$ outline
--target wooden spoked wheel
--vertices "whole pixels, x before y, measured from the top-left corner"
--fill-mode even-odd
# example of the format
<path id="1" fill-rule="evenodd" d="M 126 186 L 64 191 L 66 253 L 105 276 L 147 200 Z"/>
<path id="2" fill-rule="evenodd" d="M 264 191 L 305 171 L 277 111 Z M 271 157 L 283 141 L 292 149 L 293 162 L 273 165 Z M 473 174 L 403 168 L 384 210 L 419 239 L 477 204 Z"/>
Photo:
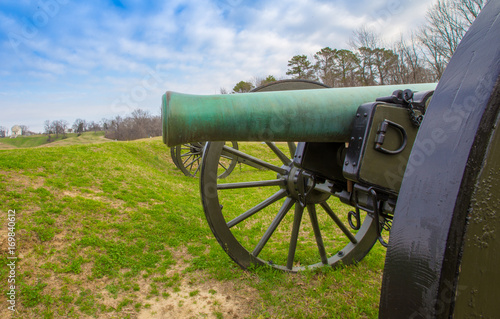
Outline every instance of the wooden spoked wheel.
<path id="1" fill-rule="evenodd" d="M 294 166 L 290 158 L 287 143 L 252 143 L 240 144 L 240 150 L 235 150 L 219 142 L 209 142 L 206 146 L 202 166 L 200 182 L 202 200 L 206 217 L 212 231 L 225 252 L 241 267 L 246 268 L 253 264 L 269 265 L 277 269 L 293 272 L 327 265 L 334 266 L 340 263 L 347 264 L 361 260 L 370 250 L 378 238 L 374 219 L 365 214 L 361 218 L 361 228 L 356 231 L 347 226 L 347 216 L 349 209 L 341 205 L 337 198 L 330 196 L 329 190 L 325 183 L 312 183 L 316 177 Z M 242 168 L 227 178 L 227 183 L 220 183 L 217 177 L 220 173 L 218 164 L 221 154 L 226 154 L 243 159 L 252 166 L 242 164 Z M 267 169 L 259 170 L 256 165 Z"/>
<path id="2" fill-rule="evenodd" d="M 171 148 L 171 154 L 174 164 L 187 176 L 192 177 L 196 177 L 200 169 L 200 164 L 206 142 L 193 142 L 195 143 L 183 144 Z M 237 159 L 233 158 L 229 155 L 223 154 L 220 159 L 219 164 L 221 172 L 217 178 L 226 178 L 232 171 L 237 163 Z M 238 143 L 233 141 L 234 142 L 227 142 L 228 145 L 233 148 L 238 149 Z"/>

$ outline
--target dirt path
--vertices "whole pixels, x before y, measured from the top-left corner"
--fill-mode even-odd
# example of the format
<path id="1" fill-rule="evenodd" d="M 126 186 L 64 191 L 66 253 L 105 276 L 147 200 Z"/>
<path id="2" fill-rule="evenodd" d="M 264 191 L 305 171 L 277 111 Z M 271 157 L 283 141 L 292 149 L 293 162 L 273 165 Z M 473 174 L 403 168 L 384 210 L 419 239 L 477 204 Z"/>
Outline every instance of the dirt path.
<path id="1" fill-rule="evenodd" d="M 160 296 L 154 299 L 141 300 L 143 305 L 150 304 L 149 307 L 140 311 L 137 317 L 139 319 L 147 319 L 152 318 L 156 319 L 191 318 L 224 318 L 228 319 L 237 318 L 248 318 L 251 314 L 254 307 L 254 300 L 258 300 L 258 292 L 254 289 L 234 281 L 219 281 L 212 279 L 207 279 L 207 276 L 202 271 L 186 272 L 185 271 L 189 264 L 183 261 L 183 257 L 187 257 L 187 251 L 182 251 L 177 258 L 178 262 L 175 266 L 168 270 L 166 275 L 169 276 L 176 274 L 181 274 L 179 286 L 173 288 L 167 292 L 168 296 Z M 147 291 L 149 282 L 141 279 L 141 291 Z"/>
<path id="2" fill-rule="evenodd" d="M 143 309 L 139 314 L 137 318 L 141 319 L 156 318 L 166 319 L 175 318 L 247 318 L 251 313 L 250 305 L 252 304 L 251 296 L 255 294 L 255 292 L 245 288 L 235 287 L 234 283 L 228 282 L 218 282 L 212 280 L 200 283 L 189 283 L 189 280 L 183 280 L 180 291 L 172 293 L 166 298 L 161 297 L 151 303 L 150 309 Z"/>
<path id="3" fill-rule="evenodd" d="M 0 150 L 7 149 L 15 149 L 18 148 L 9 144 L 5 144 L 0 142 Z"/>

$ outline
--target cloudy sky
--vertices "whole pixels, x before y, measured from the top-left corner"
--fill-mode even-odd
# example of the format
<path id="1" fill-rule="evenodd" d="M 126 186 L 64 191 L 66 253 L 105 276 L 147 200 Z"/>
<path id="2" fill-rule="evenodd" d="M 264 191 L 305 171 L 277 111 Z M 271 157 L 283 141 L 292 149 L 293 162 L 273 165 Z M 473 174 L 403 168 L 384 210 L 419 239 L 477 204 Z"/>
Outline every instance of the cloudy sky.
<path id="1" fill-rule="evenodd" d="M 16 124 L 27 125 L 34 132 L 43 131 L 43 121 L 65 119 L 71 126 L 76 118 L 98 121 L 104 118 L 126 115 L 138 107 L 156 114 L 160 112 L 161 95 L 167 90 L 196 94 L 218 94 L 222 86 L 230 91 L 237 82 L 270 75 L 280 78 L 286 77 L 287 62 L 293 55 L 304 54 L 311 56 L 323 47 L 348 48 L 348 40 L 354 30 L 364 26 L 382 35 L 385 41 L 391 41 L 423 24 L 426 10 L 437 0 L 307 0 L 266 1 L 232 0 L 178 0 L 156 1 L 122 0 L 82 1 L 68 0 L 7 0 L 0 3 L 0 125 L 9 128 Z"/>

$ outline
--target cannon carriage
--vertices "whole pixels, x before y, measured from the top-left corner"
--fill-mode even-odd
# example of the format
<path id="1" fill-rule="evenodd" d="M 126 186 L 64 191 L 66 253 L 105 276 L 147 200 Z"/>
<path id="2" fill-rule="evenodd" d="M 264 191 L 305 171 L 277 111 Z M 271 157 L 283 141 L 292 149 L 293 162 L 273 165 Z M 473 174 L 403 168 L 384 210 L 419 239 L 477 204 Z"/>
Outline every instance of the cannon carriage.
<path id="1" fill-rule="evenodd" d="M 206 219 L 220 245 L 234 261 L 244 268 L 254 264 L 260 264 L 291 272 L 328 265 L 332 266 L 360 261 L 378 240 L 385 244 L 381 234 L 384 229 L 391 229 L 381 292 L 380 318 L 495 318 L 500 312 L 498 300 L 500 281 L 500 242 L 498 238 L 500 202 L 498 188 L 500 180 L 500 46 L 500 1 L 489 1 L 462 41 L 438 84 L 430 84 L 254 93 L 225 96 L 195 96 L 168 92 L 163 97 L 163 140 L 168 146 L 202 140 L 213 141 L 205 144 L 200 177 L 200 190 Z M 223 153 L 267 169 L 256 175 L 232 174 L 224 183 L 217 179 L 219 173 L 218 162 Z M 223 144 L 227 140 L 258 143 L 235 150 Z M 263 200 L 256 202 L 244 198 L 247 193 L 258 194 Z M 351 205 L 352 210 L 337 209 L 335 200 Z M 264 144 L 275 159 L 258 149 Z M 242 202 L 248 207 L 243 210 L 233 202 Z M 258 180 L 245 178 L 259 176 Z"/>
<path id="2" fill-rule="evenodd" d="M 382 168 L 375 174 L 366 173 L 366 167 L 381 165 L 392 159 L 397 164 L 407 159 L 418 128 L 412 121 L 423 114 L 436 84 L 419 84 L 401 86 L 272 91 L 272 84 L 264 92 L 233 95 L 195 96 L 169 92 L 164 97 L 164 141 L 170 145 L 204 139 L 219 140 L 258 141 L 257 146 L 264 142 L 273 158 L 261 159 L 250 150 L 243 151 L 229 147 L 222 142 L 209 142 L 205 145 L 200 176 L 201 194 L 207 220 L 216 238 L 233 260 L 245 268 L 253 263 L 264 264 L 283 270 L 292 272 L 325 265 L 347 264 L 361 260 L 381 236 L 382 230 L 389 227 L 403 173 L 386 177 Z M 236 158 L 244 165 L 263 168 L 258 180 L 247 180 L 247 175 L 241 174 L 223 183 L 216 178 L 222 173 L 219 164 L 222 157 Z M 244 193 L 253 194 L 260 193 L 260 201 L 249 203 L 243 212 L 231 207 L 235 195 L 244 201 Z M 353 211 L 335 213 L 333 196 L 354 207 Z M 302 255 L 316 245 L 314 256 Z M 259 224 L 260 231 L 253 230 L 252 224 Z M 191 107 L 198 107 L 205 112 L 192 111 Z M 374 142 L 362 145 L 361 140 Z M 192 128 L 184 124 L 195 123 Z M 375 145 L 380 148 L 370 152 Z M 369 158 L 365 165 L 364 156 Z"/>

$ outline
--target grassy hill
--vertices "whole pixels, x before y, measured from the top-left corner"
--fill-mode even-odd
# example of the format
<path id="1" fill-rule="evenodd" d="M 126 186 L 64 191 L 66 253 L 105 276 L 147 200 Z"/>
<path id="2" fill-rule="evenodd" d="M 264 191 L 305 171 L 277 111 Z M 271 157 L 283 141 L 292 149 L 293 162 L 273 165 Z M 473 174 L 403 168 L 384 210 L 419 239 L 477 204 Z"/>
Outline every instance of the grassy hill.
<path id="1" fill-rule="evenodd" d="M 15 138 L 4 138 L 0 139 L 0 149 L 24 148 L 28 148 L 42 146 L 60 146 L 64 145 L 87 144 L 104 143 L 102 142 L 110 141 L 104 138 L 104 132 L 85 132 L 80 135 L 73 133 L 68 133 L 66 137 L 60 135 L 57 137 L 53 134 L 49 142 L 47 135 L 22 136 Z"/>
<path id="2" fill-rule="evenodd" d="M 384 250 L 378 243 L 367 257 L 358 265 L 298 274 L 283 274 L 263 267 L 244 272 L 223 252 L 207 226 L 200 202 L 197 179 L 185 177 L 171 162 L 169 149 L 157 138 L 136 141 L 5 150 L 0 150 L 0 213 L 7 217 L 7 210 L 16 211 L 16 248 L 18 267 L 16 275 L 17 299 L 15 318 L 237 318 L 377 318 Z M 7 228 L 0 229 L 2 260 L 0 278 L 5 282 L 8 275 L 7 258 Z M 9 315 L 5 292 L 0 298 L 2 319 Z"/>

